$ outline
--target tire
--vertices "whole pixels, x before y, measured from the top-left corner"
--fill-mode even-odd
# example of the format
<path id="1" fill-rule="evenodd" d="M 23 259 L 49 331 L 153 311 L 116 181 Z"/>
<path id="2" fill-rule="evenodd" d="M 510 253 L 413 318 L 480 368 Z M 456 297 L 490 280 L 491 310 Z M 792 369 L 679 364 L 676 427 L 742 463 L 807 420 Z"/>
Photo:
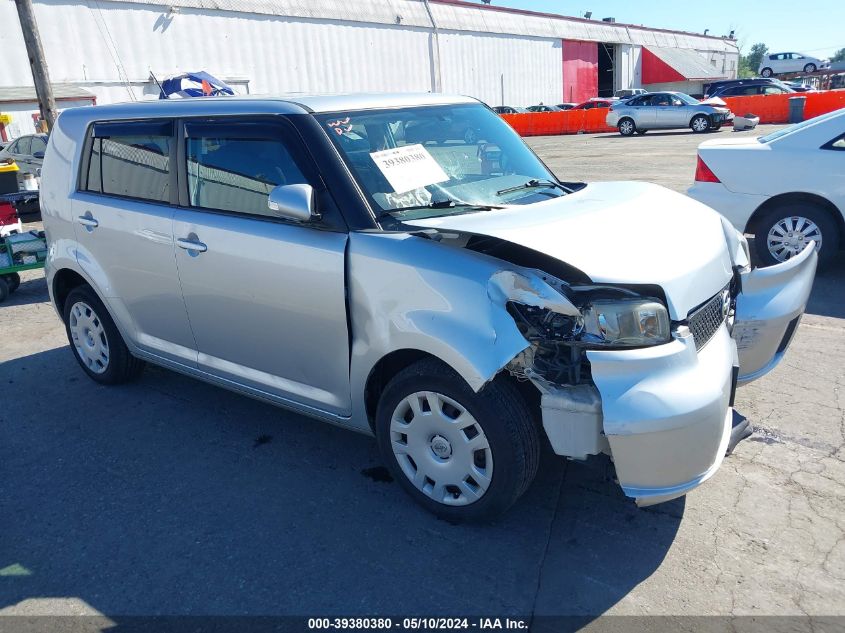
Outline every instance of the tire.
<path id="1" fill-rule="evenodd" d="M 623 117 L 618 123 L 618 127 L 619 133 L 623 136 L 632 136 L 636 131 L 636 125 L 634 121 L 629 117 Z"/>
<path id="2" fill-rule="evenodd" d="M 503 514 L 527 489 L 535 477 L 539 463 L 540 439 L 528 405 L 515 386 L 500 375 L 476 394 L 454 370 L 434 359 L 424 359 L 413 364 L 397 374 L 388 384 L 379 401 L 376 417 L 376 435 L 382 457 L 407 493 L 433 514 L 452 523 L 489 520 Z M 474 442 L 479 448 L 462 447 L 463 442 Z M 456 419 L 464 420 L 465 428 L 457 427 Z"/>
<path id="3" fill-rule="evenodd" d="M 816 71 L 817 69 L 816 65 L 812 63 L 809 63 L 804 66 L 803 71 L 806 73 L 812 73 Z"/>
<path id="4" fill-rule="evenodd" d="M 467 128 L 464 134 L 464 140 L 465 144 L 472 145 L 476 144 L 478 137 L 476 132 L 472 127 Z"/>
<path id="5" fill-rule="evenodd" d="M 768 67 L 762 69 L 761 73 L 760 73 L 762 77 L 767 78 L 772 77 L 773 73 L 772 69 Z"/>
<path id="6" fill-rule="evenodd" d="M 639 129 L 639 127 L 636 131 L 637 134 L 642 135 L 646 134 L 649 131 L 646 129 Z"/>
<path id="7" fill-rule="evenodd" d="M 704 133 L 710 130 L 711 126 L 711 123 L 708 117 L 702 114 L 698 114 L 693 117 L 690 122 L 690 127 L 694 133 Z"/>
<path id="8" fill-rule="evenodd" d="M 66 332 L 71 349 L 77 361 L 88 376 L 95 381 L 102 384 L 113 385 L 124 383 L 137 378 L 143 370 L 144 362 L 132 356 L 106 308 L 90 286 L 84 285 L 73 289 L 65 300 L 64 317 Z"/>
<path id="9" fill-rule="evenodd" d="M 0 278 L 0 304 L 7 299 L 10 293 L 9 286 L 4 278 Z"/>
<path id="10" fill-rule="evenodd" d="M 779 240 L 783 232 L 785 239 L 790 240 L 789 231 L 780 223 L 789 221 L 794 229 L 798 229 L 805 241 L 821 235 L 821 247 L 818 252 L 820 265 L 827 263 L 839 248 L 841 238 L 836 222 L 826 207 L 814 202 L 808 201 L 793 203 L 782 202 L 774 205 L 755 221 L 754 226 L 756 255 L 761 266 L 769 266 L 785 261 L 798 251 L 788 248 L 778 256 L 777 242 L 770 244 L 770 239 Z M 809 222 L 816 226 L 816 231 L 803 222 Z M 800 237 L 796 243 L 800 249 Z"/>
<path id="11" fill-rule="evenodd" d="M 8 285 L 10 294 L 15 292 L 19 288 L 21 281 L 20 275 L 17 273 L 13 273 L 4 275 L 4 279 Z"/>

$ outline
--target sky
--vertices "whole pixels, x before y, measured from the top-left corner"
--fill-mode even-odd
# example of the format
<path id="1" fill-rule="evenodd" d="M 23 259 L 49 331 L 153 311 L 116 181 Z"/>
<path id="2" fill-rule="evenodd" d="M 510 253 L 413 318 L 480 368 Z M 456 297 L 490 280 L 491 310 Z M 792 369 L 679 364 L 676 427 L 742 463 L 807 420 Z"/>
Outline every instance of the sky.
<path id="1" fill-rule="evenodd" d="M 641 0 L 490 0 L 493 5 L 583 17 L 585 11 L 591 11 L 593 20 L 611 16 L 619 22 L 701 33 L 708 28 L 710 35 L 727 35 L 732 29 L 745 53 L 754 43 L 764 42 L 771 52 L 798 52 L 821 58 L 826 58 L 845 45 L 845 0 L 813 0 L 805 5 L 794 0 L 709 0 L 697 10 L 694 2 Z"/>

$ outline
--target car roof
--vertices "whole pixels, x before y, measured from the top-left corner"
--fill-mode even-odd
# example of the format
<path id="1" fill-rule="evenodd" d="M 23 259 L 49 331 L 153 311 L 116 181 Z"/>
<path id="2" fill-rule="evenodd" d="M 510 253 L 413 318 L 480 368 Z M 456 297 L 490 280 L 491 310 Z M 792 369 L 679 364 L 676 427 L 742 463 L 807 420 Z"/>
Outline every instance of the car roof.
<path id="1" fill-rule="evenodd" d="M 64 111 L 60 117 L 82 118 L 91 121 L 110 119 L 121 119 L 240 114 L 280 114 L 325 113 L 341 111 L 439 105 L 478 104 L 478 100 L 467 96 L 432 93 L 351 93 L 315 95 L 300 94 L 272 96 L 255 95 L 247 96 L 228 96 L 139 101 L 135 102 L 73 108 Z"/>

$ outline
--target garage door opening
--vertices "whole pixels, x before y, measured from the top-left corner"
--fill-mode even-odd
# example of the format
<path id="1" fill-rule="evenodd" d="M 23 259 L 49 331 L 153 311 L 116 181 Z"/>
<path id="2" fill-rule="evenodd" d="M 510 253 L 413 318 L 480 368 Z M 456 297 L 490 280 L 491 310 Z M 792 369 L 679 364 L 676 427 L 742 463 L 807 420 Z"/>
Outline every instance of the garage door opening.
<path id="1" fill-rule="evenodd" d="M 598 97 L 612 97 L 615 91 L 614 84 L 614 68 L 615 50 L 616 46 L 613 44 L 599 43 L 598 48 Z"/>

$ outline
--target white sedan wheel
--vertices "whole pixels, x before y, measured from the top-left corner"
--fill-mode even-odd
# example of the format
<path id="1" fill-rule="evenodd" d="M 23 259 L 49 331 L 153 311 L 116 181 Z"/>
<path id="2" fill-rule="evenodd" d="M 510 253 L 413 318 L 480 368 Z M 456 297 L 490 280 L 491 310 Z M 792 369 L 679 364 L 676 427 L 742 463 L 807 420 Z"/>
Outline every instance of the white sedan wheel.
<path id="1" fill-rule="evenodd" d="M 390 440 L 393 453 L 403 473 L 416 488 L 436 502 L 453 506 L 466 506 L 481 499 L 491 484 L 493 471 L 493 457 L 489 442 L 481 426 L 468 410 L 455 400 L 437 392 L 426 391 L 412 393 L 400 401 L 392 414 L 390 424 Z"/>
<path id="2" fill-rule="evenodd" d="M 692 127 L 695 132 L 703 132 L 709 129 L 710 125 L 706 117 L 702 116 L 698 116 L 692 120 Z"/>
<path id="3" fill-rule="evenodd" d="M 816 249 L 820 251 L 822 244 L 822 233 L 816 223 L 809 219 L 801 216 L 791 216 L 777 221 L 770 229 L 767 236 L 767 245 L 770 255 L 779 262 L 783 262 L 800 253 L 811 240 L 815 241 Z"/>

